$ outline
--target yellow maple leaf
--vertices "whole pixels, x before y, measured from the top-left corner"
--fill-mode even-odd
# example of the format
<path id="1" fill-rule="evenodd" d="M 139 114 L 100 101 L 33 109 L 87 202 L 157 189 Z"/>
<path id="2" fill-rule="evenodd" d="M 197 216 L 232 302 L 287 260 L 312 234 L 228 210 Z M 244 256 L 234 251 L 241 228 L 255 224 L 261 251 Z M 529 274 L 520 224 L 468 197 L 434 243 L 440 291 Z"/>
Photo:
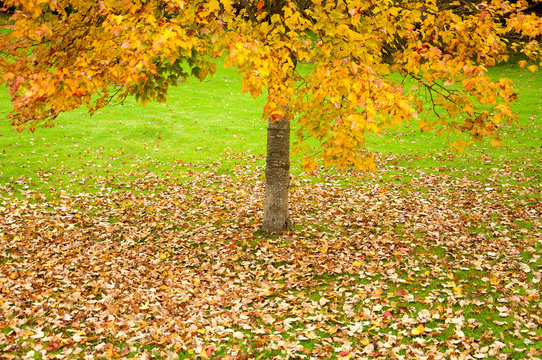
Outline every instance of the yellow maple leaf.
<path id="1" fill-rule="evenodd" d="M 419 325 L 411 330 L 411 335 L 416 336 L 423 334 L 426 330 L 423 324 L 419 324 Z"/>
<path id="2" fill-rule="evenodd" d="M 314 172 L 317 166 L 317 164 L 315 160 L 313 158 L 309 157 L 304 157 L 302 160 L 302 167 L 305 172 L 310 173 Z"/>
<path id="3" fill-rule="evenodd" d="M 461 140 L 454 141 L 451 145 L 453 148 L 460 152 L 464 152 L 465 148 L 467 144 L 465 141 Z"/>
<path id="4" fill-rule="evenodd" d="M 490 140 L 490 145 L 493 147 L 500 147 L 502 146 L 501 142 L 502 141 L 498 138 L 495 137 Z"/>
<path id="5" fill-rule="evenodd" d="M 214 12 L 212 11 L 220 10 L 220 6 L 217 0 L 211 0 L 212 1 L 209 1 L 208 9 L 209 7 L 209 12 Z"/>

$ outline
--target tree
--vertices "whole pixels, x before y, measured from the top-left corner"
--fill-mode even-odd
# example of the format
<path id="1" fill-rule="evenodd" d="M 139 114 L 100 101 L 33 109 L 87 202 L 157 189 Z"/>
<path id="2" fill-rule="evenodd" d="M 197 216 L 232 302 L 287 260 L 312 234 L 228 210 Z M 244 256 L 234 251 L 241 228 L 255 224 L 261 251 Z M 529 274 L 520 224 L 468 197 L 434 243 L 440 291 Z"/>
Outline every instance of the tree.
<path id="1" fill-rule="evenodd" d="M 257 96 L 267 89 L 267 102 L 262 111 L 268 120 L 268 145 L 263 230 L 271 232 L 286 231 L 289 225 L 288 202 L 290 123 L 296 122 L 294 151 L 301 153 L 304 170 L 311 173 L 319 164 L 341 168 L 352 167 L 367 171 L 375 170 L 374 160 L 364 148 L 366 134 L 416 120 L 421 131 L 433 130 L 446 136 L 454 148 L 462 149 L 473 141 L 489 138 L 494 146 L 500 143 L 498 130 L 503 122 L 514 122 L 514 116 L 509 105 L 517 97 L 508 79 L 490 80 L 486 68 L 508 60 L 510 53 L 521 53 L 524 58 L 518 64 L 535 72 L 542 58 L 540 42 L 542 22 L 535 14 L 521 11 L 529 5 L 525 2 L 492 1 L 477 4 L 471 1 L 401 0 L 372 1 L 362 0 L 147 0 L 103 1 L 77 0 L 12 0 L 7 3 L 18 8 L 10 24 L 11 31 L 0 39 L 1 51 L 7 55 L 0 60 L 4 81 L 9 85 L 14 109 L 9 118 L 15 128 L 33 130 L 39 124 L 51 127 L 59 113 L 86 105 L 91 113 L 113 101 L 132 96 L 144 104 L 151 100 L 165 101 L 168 89 L 190 74 L 203 79 L 214 72 L 216 65 L 208 58 L 225 56 L 227 66 L 236 66 L 243 78 L 243 90 Z M 454 140 L 453 134 L 470 133 L 472 141 Z M 310 137 L 321 145 L 315 150 L 306 141 Z M 409 88 L 403 84 L 407 79 L 417 84 Z M 519 35 L 510 39 L 505 36 L 513 33 Z"/>

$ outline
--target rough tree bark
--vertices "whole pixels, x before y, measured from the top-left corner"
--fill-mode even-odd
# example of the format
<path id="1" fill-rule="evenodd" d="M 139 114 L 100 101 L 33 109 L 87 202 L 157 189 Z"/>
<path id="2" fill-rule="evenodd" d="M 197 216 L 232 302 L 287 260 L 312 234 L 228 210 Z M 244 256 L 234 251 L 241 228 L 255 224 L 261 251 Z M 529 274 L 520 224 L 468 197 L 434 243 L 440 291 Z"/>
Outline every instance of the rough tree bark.
<path id="1" fill-rule="evenodd" d="M 273 233 L 288 231 L 290 227 L 288 195 L 289 190 L 290 146 L 290 123 L 288 119 L 283 118 L 277 121 L 268 120 L 267 137 L 267 153 L 265 177 L 266 177 L 264 207 L 264 213 L 262 229 L 264 232 Z"/>

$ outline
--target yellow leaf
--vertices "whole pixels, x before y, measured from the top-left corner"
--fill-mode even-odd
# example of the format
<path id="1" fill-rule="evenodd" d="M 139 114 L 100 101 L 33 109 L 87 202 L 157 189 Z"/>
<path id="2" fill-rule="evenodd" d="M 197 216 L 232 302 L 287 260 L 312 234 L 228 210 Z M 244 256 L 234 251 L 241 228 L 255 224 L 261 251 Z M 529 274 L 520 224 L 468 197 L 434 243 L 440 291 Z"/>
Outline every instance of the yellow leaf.
<path id="1" fill-rule="evenodd" d="M 217 0 L 212 0 L 210 1 L 208 6 L 209 12 L 213 12 L 215 10 L 220 10 L 220 6 Z"/>
<path id="2" fill-rule="evenodd" d="M 426 330 L 423 324 L 421 324 L 411 330 L 411 335 L 416 336 L 423 334 Z"/>
<path id="3" fill-rule="evenodd" d="M 328 249 L 328 247 L 324 247 L 321 249 L 321 253 L 327 253 Z"/>
<path id="4" fill-rule="evenodd" d="M 490 144 L 493 147 L 501 147 L 502 145 L 501 140 L 498 138 L 495 137 L 491 139 Z"/>
<path id="5" fill-rule="evenodd" d="M 527 68 L 533 73 L 537 71 L 538 69 L 539 68 L 535 65 L 532 65 Z"/>
<path id="6" fill-rule="evenodd" d="M 314 172 L 317 166 L 317 164 L 315 160 L 313 158 L 309 157 L 303 157 L 302 162 L 302 166 L 303 170 L 307 173 L 311 173 Z"/>
<path id="7" fill-rule="evenodd" d="M 496 277 L 497 276 L 492 276 L 490 280 L 491 284 L 496 285 L 498 285 L 500 282 L 501 281 L 500 278 Z"/>
<path id="8" fill-rule="evenodd" d="M 361 344 L 365 346 L 369 345 L 370 341 L 368 338 L 364 338 L 361 341 L 360 340 Z"/>
<path id="9" fill-rule="evenodd" d="M 148 309 L 149 305 L 149 301 L 147 301 L 144 305 L 140 306 L 141 311 L 142 310 L 144 310 Z"/>
<path id="10" fill-rule="evenodd" d="M 457 140 L 451 144 L 453 148 L 460 152 L 464 152 L 465 148 L 467 144 L 465 141 L 461 140 Z"/>
<path id="11" fill-rule="evenodd" d="M 222 0 L 221 2 L 223 5 L 226 11 L 226 12 L 230 12 L 232 9 L 232 1 L 230 0 Z"/>
<path id="12" fill-rule="evenodd" d="M 347 29 L 345 33 L 345 34 L 350 41 L 358 41 L 363 40 L 363 36 L 362 36 L 358 33 L 350 29 Z"/>
<path id="13" fill-rule="evenodd" d="M 344 24 L 340 24 L 335 30 L 336 33 L 342 35 L 349 30 L 348 26 Z"/>

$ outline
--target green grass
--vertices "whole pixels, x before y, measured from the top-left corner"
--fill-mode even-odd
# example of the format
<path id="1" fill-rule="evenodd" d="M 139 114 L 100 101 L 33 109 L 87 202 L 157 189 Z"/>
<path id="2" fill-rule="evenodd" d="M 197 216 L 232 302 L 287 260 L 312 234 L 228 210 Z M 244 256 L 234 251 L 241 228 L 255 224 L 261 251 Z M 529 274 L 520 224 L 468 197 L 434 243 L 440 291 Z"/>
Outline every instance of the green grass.
<path id="1" fill-rule="evenodd" d="M 255 100 L 248 95 L 240 93 L 240 81 L 232 70 L 224 70 L 203 82 L 191 79 L 172 90 L 167 103 L 162 104 L 152 103 L 144 107 L 130 99 L 123 104 L 102 109 L 90 118 L 83 109 L 61 115 L 55 128 L 39 128 L 33 133 L 13 131 L 6 119 L 0 125 L 0 183 L 12 183 L 20 178 L 30 179 L 29 186 L 43 188 L 36 180 L 41 174 L 47 178 L 47 186 L 65 188 L 74 177 L 106 177 L 110 174 L 144 170 L 164 174 L 170 163 L 179 162 L 194 163 L 198 162 L 207 163 L 221 161 L 225 151 L 248 152 L 262 154 L 265 150 L 265 123 L 261 119 L 261 99 Z M 7 92 L 3 89 L 0 98 L 0 116 L 5 117 L 10 110 Z M 226 170 L 230 163 L 221 163 L 222 170 Z M 70 186 L 77 188 L 77 183 Z"/>
<path id="2" fill-rule="evenodd" d="M 236 162 L 224 152 L 250 152 L 257 156 L 265 153 L 265 121 L 261 119 L 263 96 L 256 99 L 240 92 L 240 80 L 233 69 L 222 69 L 220 65 L 217 75 L 202 82 L 191 78 L 172 89 L 167 102 L 163 104 L 152 103 L 144 107 L 129 99 L 123 104 L 102 109 L 90 118 L 83 109 L 61 115 L 55 128 L 39 128 L 33 133 L 18 133 L 11 128 L 7 120 L 0 122 L 0 183 L 15 185 L 19 179 L 27 187 L 46 191 L 49 187 L 79 190 L 84 186 L 72 180 L 76 178 L 86 179 L 105 178 L 114 174 L 147 171 L 163 175 L 177 162 L 207 164 L 211 163 L 225 173 Z M 516 66 L 506 65 L 492 69 L 491 75 L 495 77 L 510 76 L 517 85 L 520 101 L 513 106 L 519 115 L 519 125 L 506 128 L 502 148 L 493 148 L 486 144 L 475 144 L 463 154 L 450 149 L 445 139 L 432 133 L 421 133 L 414 122 L 370 137 L 366 146 L 379 154 L 380 173 L 393 180 L 407 181 L 418 171 L 437 173 L 442 171 L 460 177 L 466 172 L 481 179 L 491 178 L 498 164 L 508 164 L 511 172 L 521 168 L 528 177 L 524 179 L 509 178 L 512 184 L 541 181 L 534 159 L 540 158 L 540 144 L 542 133 L 539 119 L 541 111 L 542 75 L 519 70 Z M 6 89 L 0 93 L 0 116 L 4 117 L 11 111 Z M 294 157 L 292 173 L 299 173 L 299 161 Z M 258 157 L 257 164 L 262 165 L 262 160 Z M 397 161 L 397 165 L 390 165 L 390 161 Z"/>

